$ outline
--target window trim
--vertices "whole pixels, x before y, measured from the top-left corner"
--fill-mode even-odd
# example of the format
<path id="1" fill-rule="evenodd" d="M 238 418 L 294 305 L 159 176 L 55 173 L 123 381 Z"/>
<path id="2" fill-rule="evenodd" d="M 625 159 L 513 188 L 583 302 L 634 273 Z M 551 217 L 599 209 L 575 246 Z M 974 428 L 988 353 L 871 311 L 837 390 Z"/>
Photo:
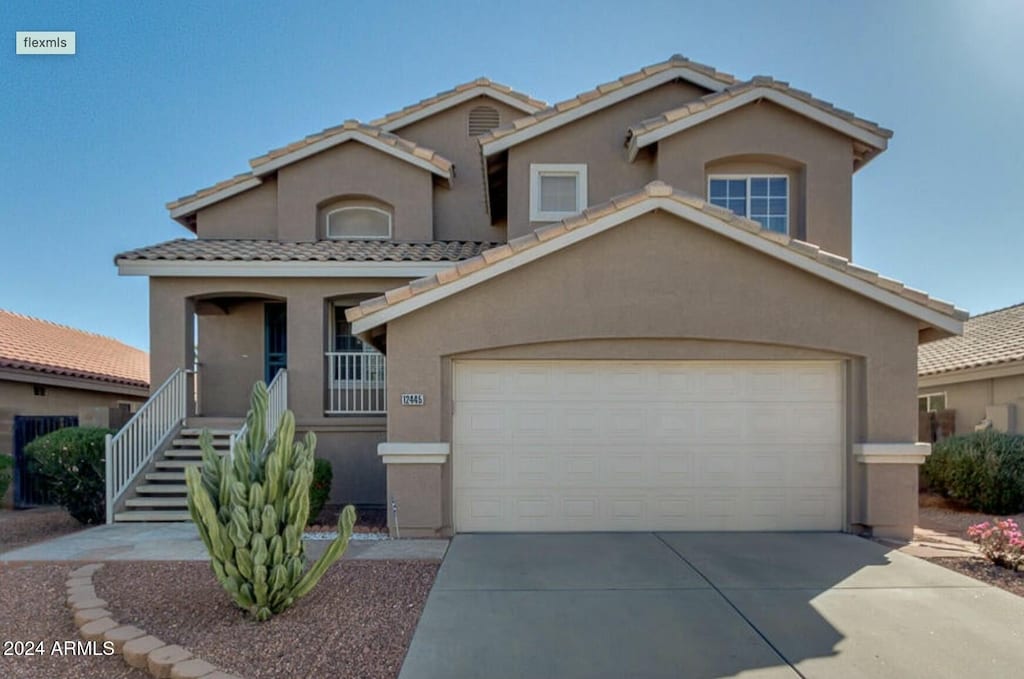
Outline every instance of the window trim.
<path id="1" fill-rule="evenodd" d="M 393 232 L 393 217 L 390 211 L 371 205 L 346 205 L 340 207 L 334 208 L 324 213 L 324 229 L 326 238 L 330 240 L 391 240 Z M 330 230 L 331 216 L 336 213 L 352 210 L 368 210 L 380 213 L 386 216 L 388 221 L 388 231 L 386 235 L 380 236 L 332 236 Z"/>
<path id="2" fill-rule="evenodd" d="M 710 204 L 711 198 L 710 184 L 712 180 L 736 180 L 741 179 L 746 180 L 747 187 L 746 192 L 746 218 L 755 221 L 750 215 L 751 209 L 750 180 L 755 178 L 760 179 L 774 179 L 781 178 L 786 179 L 786 205 L 785 222 L 786 228 L 784 235 L 791 236 L 791 188 L 792 180 L 789 174 L 765 174 L 753 173 L 751 174 L 711 174 L 707 175 L 706 192 L 706 199 Z M 767 226 L 762 226 L 765 230 L 769 230 Z"/>
<path id="3" fill-rule="evenodd" d="M 571 164 L 530 164 L 530 221 L 539 222 L 553 222 L 577 215 L 588 207 L 587 198 L 587 164 L 583 163 Z M 540 206 L 540 200 L 541 178 L 546 175 L 575 175 L 577 179 L 576 201 L 578 209 L 570 212 L 541 211 Z"/>
<path id="4" fill-rule="evenodd" d="M 943 410 L 948 410 L 948 399 L 947 392 L 943 391 L 944 392 L 933 392 L 925 394 L 919 394 L 918 399 L 918 404 L 920 406 L 921 399 L 925 399 L 925 410 L 920 412 L 939 412 L 939 410 L 931 408 L 931 399 L 937 397 L 942 397 L 943 401 Z"/>

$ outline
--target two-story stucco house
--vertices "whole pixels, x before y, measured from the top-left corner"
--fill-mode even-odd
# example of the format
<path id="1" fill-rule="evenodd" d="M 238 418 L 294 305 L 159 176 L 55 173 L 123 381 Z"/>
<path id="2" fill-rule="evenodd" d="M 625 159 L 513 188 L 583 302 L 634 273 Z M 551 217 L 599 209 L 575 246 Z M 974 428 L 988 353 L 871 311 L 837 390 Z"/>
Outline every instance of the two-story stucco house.
<path id="1" fill-rule="evenodd" d="M 335 463 L 334 501 L 388 505 L 390 526 L 404 537 L 473 531 L 664 530 L 873 530 L 876 535 L 908 535 L 917 516 L 917 467 L 929 449 L 916 443 L 916 354 L 920 343 L 960 333 L 965 312 L 850 262 L 852 175 L 885 149 L 892 132 L 768 77 L 744 81 L 676 56 L 551 106 L 482 78 L 366 124 L 350 121 L 249 161 L 252 170 L 169 204 L 170 215 L 196 236 L 123 253 L 115 259 L 121 274 L 150 276 L 152 384 L 168 384 L 154 399 L 177 404 L 140 462 L 119 466 L 111 491 L 119 518 L 131 519 L 131 509 L 173 508 L 179 480 L 170 462 L 192 463 L 180 448 L 202 423 L 229 431 L 240 424 L 253 381 L 273 379 L 271 402 L 295 411 L 300 428 L 318 433 L 320 454 Z M 115 463 L 131 454 L 114 445 Z M 182 397 L 195 384 L 197 399 Z"/>

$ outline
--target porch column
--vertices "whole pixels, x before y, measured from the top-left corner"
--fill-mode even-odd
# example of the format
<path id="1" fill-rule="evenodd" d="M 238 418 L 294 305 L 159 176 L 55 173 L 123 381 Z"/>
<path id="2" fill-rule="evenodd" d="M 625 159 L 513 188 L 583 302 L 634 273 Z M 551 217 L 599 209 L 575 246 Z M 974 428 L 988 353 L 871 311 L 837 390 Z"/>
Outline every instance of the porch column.
<path id="1" fill-rule="evenodd" d="M 287 362 L 289 375 L 288 396 L 288 406 L 294 413 L 298 422 L 306 422 L 323 416 L 324 404 L 324 343 L 326 334 L 324 328 L 325 304 L 322 297 L 304 290 L 298 294 L 290 294 L 287 299 Z"/>
<path id="2" fill-rule="evenodd" d="M 192 298 L 182 296 L 164 281 L 157 278 L 150 278 L 150 389 L 155 391 L 177 368 L 192 370 L 195 359 L 195 307 Z M 187 415 L 196 415 L 195 380 L 189 379 L 188 384 Z"/>
<path id="3" fill-rule="evenodd" d="M 444 520 L 442 494 L 442 470 L 449 457 L 450 443 L 408 443 L 386 442 L 378 445 L 378 453 L 387 469 L 387 506 L 389 531 L 392 537 L 411 538 L 429 538 L 441 536 Z"/>

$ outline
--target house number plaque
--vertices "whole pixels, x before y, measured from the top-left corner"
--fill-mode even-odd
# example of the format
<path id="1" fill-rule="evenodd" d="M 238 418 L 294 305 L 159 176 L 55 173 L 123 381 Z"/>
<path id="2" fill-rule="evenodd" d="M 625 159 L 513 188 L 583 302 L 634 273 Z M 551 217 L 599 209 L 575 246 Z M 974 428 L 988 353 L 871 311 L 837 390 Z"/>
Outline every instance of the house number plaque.
<path id="1" fill-rule="evenodd" d="M 401 406 L 425 406 L 425 398 L 423 394 L 411 393 L 406 394 L 401 394 Z"/>

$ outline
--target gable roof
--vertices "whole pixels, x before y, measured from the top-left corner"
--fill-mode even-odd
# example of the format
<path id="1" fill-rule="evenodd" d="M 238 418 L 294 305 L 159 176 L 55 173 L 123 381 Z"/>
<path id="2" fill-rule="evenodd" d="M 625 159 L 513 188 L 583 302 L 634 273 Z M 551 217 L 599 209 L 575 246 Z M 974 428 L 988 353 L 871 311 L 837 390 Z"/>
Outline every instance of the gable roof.
<path id="1" fill-rule="evenodd" d="M 433 275 L 389 291 L 385 295 L 368 300 L 346 312 L 354 333 L 362 335 L 387 322 L 591 236 L 655 210 L 663 210 L 883 304 L 918 319 L 926 327 L 934 327 L 950 333 L 959 333 L 967 313 L 944 302 L 812 245 L 762 228 L 760 224 L 673 188 L 656 180 L 640 191 L 622 196 L 602 205 L 586 210 L 579 216 L 541 227 L 532 232 Z"/>
<path id="2" fill-rule="evenodd" d="M 639 71 L 628 74 L 564 101 L 495 129 L 479 138 L 484 156 L 490 156 L 513 146 L 672 80 L 682 79 L 712 91 L 719 91 L 737 82 L 735 77 L 676 54 L 665 61 L 645 67 Z"/>
<path id="3" fill-rule="evenodd" d="M 290 164 L 348 141 L 358 142 L 426 170 L 450 182 L 454 173 L 454 164 L 439 153 L 376 127 L 352 119 L 342 124 L 308 136 L 303 139 L 250 160 L 251 170 L 166 204 L 172 218 L 179 219 L 209 205 L 258 186 L 262 183 L 262 177 Z"/>
<path id="4" fill-rule="evenodd" d="M 261 156 L 251 159 L 250 163 L 256 176 L 263 175 L 301 159 L 350 140 L 360 142 L 411 163 L 449 180 L 452 176 L 453 163 L 436 152 L 374 126 L 361 123 L 356 120 L 347 120 L 343 124 L 329 128 L 286 146 L 272 150 Z"/>
<path id="5" fill-rule="evenodd" d="M 0 367 L 144 388 L 149 387 L 149 359 L 147 353 L 112 338 L 0 309 Z"/>
<path id="6" fill-rule="evenodd" d="M 828 102 L 815 98 L 809 93 L 791 87 L 786 83 L 764 76 L 758 76 L 748 81 L 739 83 L 642 122 L 626 131 L 630 160 L 634 159 L 640 149 L 686 129 L 693 127 L 750 103 L 762 100 L 767 100 L 846 135 L 874 150 L 873 156 L 885 149 L 892 132 L 871 121 L 863 119 Z"/>
<path id="7" fill-rule="evenodd" d="M 918 374 L 923 377 L 1024 361 L 1024 303 L 977 315 L 965 322 L 963 335 L 934 341 L 921 346 L 918 353 Z"/>
<path id="8" fill-rule="evenodd" d="M 486 96 L 506 104 L 527 114 L 531 114 L 546 107 L 546 103 L 514 90 L 506 85 L 501 84 L 484 77 L 458 85 L 450 89 L 372 121 L 370 124 L 386 131 L 392 131 L 434 115 L 471 99 L 481 96 Z"/>

